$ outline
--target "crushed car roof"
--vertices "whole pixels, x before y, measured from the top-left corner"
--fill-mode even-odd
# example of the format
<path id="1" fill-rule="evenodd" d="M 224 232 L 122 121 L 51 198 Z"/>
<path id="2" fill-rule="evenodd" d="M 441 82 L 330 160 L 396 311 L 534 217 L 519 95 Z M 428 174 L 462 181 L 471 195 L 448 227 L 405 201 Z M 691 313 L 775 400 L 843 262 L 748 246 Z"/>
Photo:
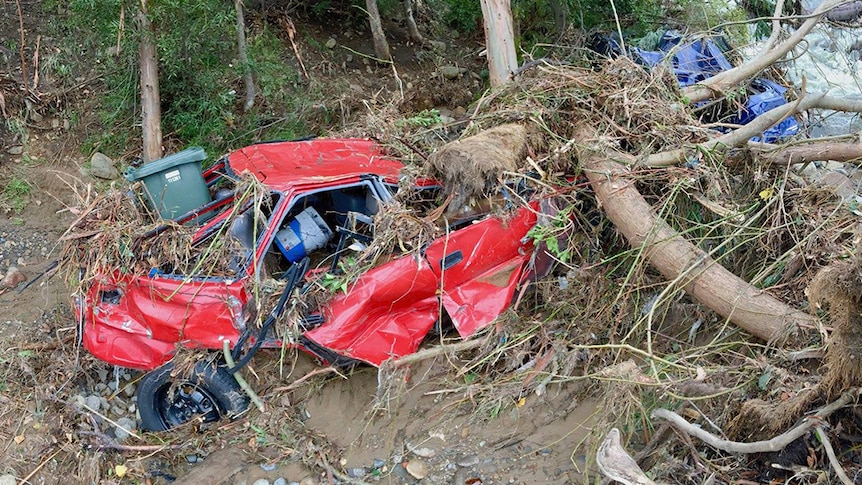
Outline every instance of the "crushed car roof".
<path id="1" fill-rule="evenodd" d="M 399 173 L 403 166 L 400 162 L 386 157 L 375 140 L 368 139 L 313 139 L 313 140 L 256 144 L 228 154 L 228 164 L 232 172 L 238 175 L 246 171 L 253 173 L 263 184 L 275 191 L 286 192 L 310 184 L 318 185 L 331 181 L 337 181 L 372 174 L 396 181 Z"/>

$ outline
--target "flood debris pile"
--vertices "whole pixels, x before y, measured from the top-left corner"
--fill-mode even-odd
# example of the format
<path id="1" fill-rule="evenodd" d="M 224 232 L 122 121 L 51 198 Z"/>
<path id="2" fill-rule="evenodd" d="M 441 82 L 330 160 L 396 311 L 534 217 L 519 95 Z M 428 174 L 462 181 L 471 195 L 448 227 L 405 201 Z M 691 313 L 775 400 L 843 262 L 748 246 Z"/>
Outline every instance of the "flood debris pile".
<path id="1" fill-rule="evenodd" d="M 702 482 L 711 475 L 726 481 L 744 477 L 781 477 L 801 473 L 806 483 L 815 481 L 819 472 L 799 472 L 814 460 L 831 473 L 837 473 L 813 427 L 796 436 L 783 454 L 734 455 L 701 450 L 697 455 L 681 441 L 674 440 L 662 418 L 648 419 L 654 409 L 673 409 L 739 441 L 767 440 L 787 431 L 808 412 L 859 392 L 857 261 L 828 265 L 853 253 L 860 229 L 854 205 L 837 195 L 833 185 L 813 183 L 810 172 L 762 162 L 758 153 L 746 149 L 685 151 L 678 164 L 665 167 L 650 166 L 652 155 L 702 145 L 724 135 L 696 119 L 670 73 L 661 69 L 649 71 L 623 57 L 594 69 L 538 63 L 507 87 L 484 100 L 458 140 L 428 156 L 430 173 L 449 182 L 455 201 L 491 191 L 495 183 L 524 177 L 563 202 L 564 215 L 533 233 L 537 240 L 547 242 L 561 261 L 557 279 L 538 283 L 516 298 L 516 312 L 501 319 L 459 369 L 482 377 L 470 386 L 471 396 L 481 395 L 479 416 L 503 401 L 517 407 L 523 400 L 546 394 L 549 383 L 590 378 L 605 383 L 591 388 L 604 396 L 606 406 L 592 436 L 595 450 L 610 428 L 624 426 L 623 442 L 645 447 L 638 462 L 652 466 L 652 476 L 668 483 Z M 590 190 L 605 177 L 613 193 L 632 186 L 652 206 L 652 216 L 667 221 L 668 234 L 681 234 L 697 259 L 681 273 L 670 276 L 662 269 L 648 266 L 655 241 L 629 247 L 619 230 L 604 215 L 609 199 L 597 200 Z M 710 285 L 698 279 L 704 260 L 709 267 L 720 266 L 750 284 L 724 314 L 691 297 L 692 285 Z M 751 337 L 735 326 L 742 300 L 757 295 L 769 295 L 771 308 L 794 313 L 766 314 L 774 329 Z M 514 160 L 493 156 L 493 150 L 464 150 L 463 145 L 483 136 L 491 140 L 503 131 L 507 140 L 540 139 L 541 143 L 527 143 Z M 861 432 L 852 409 L 843 407 L 829 418 L 842 431 L 827 438 L 840 456 L 853 448 L 853 436 Z M 599 173 L 581 157 L 586 146 L 622 167 Z M 839 465 L 857 474 L 862 464 L 842 457 Z M 829 348 L 821 363 L 813 349 Z M 801 447 L 809 454 L 792 453 Z"/>

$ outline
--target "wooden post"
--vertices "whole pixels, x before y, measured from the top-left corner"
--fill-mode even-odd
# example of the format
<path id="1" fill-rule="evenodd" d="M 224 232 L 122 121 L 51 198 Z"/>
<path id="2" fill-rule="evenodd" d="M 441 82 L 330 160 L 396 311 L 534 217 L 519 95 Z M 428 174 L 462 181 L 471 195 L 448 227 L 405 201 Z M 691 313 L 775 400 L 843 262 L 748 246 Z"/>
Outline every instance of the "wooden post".
<path id="1" fill-rule="evenodd" d="M 481 6 L 483 14 L 490 82 L 492 87 L 498 87 L 508 82 L 513 74 L 517 67 L 517 57 L 515 52 L 513 23 L 510 0 L 481 0 Z"/>
<path id="2" fill-rule="evenodd" d="M 163 154 L 161 145 L 162 141 L 159 86 L 158 77 L 158 67 L 152 27 L 148 17 L 147 8 L 147 0 L 140 0 L 140 8 L 138 13 L 139 27 L 141 31 L 141 38 L 139 48 L 139 57 L 141 92 L 142 130 L 142 139 L 143 143 L 142 158 L 145 163 L 161 158 Z"/>

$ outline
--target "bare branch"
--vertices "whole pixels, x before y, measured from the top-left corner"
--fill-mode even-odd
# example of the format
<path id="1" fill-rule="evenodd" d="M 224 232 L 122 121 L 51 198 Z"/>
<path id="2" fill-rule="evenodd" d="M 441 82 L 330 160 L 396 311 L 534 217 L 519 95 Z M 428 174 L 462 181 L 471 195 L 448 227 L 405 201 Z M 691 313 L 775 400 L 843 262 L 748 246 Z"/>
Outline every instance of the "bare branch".
<path id="1" fill-rule="evenodd" d="M 652 419 L 663 419 L 669 421 L 678 430 L 696 438 L 717 449 L 732 453 L 741 453 L 746 454 L 772 452 L 781 450 L 816 426 L 820 426 L 824 418 L 854 401 L 860 394 L 859 388 L 845 393 L 837 400 L 816 411 L 813 416 L 808 417 L 795 427 L 769 440 L 748 443 L 736 442 L 724 439 L 712 434 L 700 427 L 690 423 L 674 412 L 663 408 L 657 408 L 651 414 Z"/>
<path id="2" fill-rule="evenodd" d="M 778 146 L 753 142 L 749 144 L 749 149 L 764 163 L 785 165 L 828 160 L 842 162 L 862 162 L 862 142 L 832 142 L 813 139 L 810 144 L 783 148 Z"/>
<path id="3" fill-rule="evenodd" d="M 709 99 L 744 80 L 754 76 L 783 57 L 805 37 L 828 11 L 837 6 L 848 2 L 848 0 L 826 0 L 812 14 L 788 39 L 772 48 L 762 52 L 756 57 L 741 65 L 729 70 L 720 73 L 706 80 L 702 83 L 687 87 L 683 91 L 684 96 L 694 103 Z"/>
<path id="4" fill-rule="evenodd" d="M 673 165 L 684 161 L 700 150 L 710 152 L 747 145 L 749 139 L 760 134 L 794 113 L 798 113 L 811 109 L 826 109 L 838 111 L 857 112 L 862 112 L 862 100 L 853 100 L 829 96 L 825 93 L 817 93 L 804 96 L 793 103 L 788 103 L 768 111 L 742 127 L 727 134 L 689 148 L 682 148 L 654 154 L 646 158 L 643 163 L 652 167 L 660 167 Z"/>

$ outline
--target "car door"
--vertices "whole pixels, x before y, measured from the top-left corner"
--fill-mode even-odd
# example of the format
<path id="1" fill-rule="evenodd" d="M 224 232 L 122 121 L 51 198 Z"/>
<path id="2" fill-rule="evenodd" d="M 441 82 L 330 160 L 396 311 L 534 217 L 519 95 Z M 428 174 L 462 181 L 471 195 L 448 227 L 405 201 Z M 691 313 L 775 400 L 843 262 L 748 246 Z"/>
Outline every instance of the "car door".
<path id="1" fill-rule="evenodd" d="M 531 207 L 523 207 L 507 218 L 493 216 L 473 222 L 434 241 L 425 251 L 426 260 L 440 280 L 442 303 L 461 336 L 466 338 L 489 324 L 509 306 L 517 286 L 522 278 L 524 269 L 531 256 L 533 246 L 526 233 L 536 224 L 535 210 Z"/>

